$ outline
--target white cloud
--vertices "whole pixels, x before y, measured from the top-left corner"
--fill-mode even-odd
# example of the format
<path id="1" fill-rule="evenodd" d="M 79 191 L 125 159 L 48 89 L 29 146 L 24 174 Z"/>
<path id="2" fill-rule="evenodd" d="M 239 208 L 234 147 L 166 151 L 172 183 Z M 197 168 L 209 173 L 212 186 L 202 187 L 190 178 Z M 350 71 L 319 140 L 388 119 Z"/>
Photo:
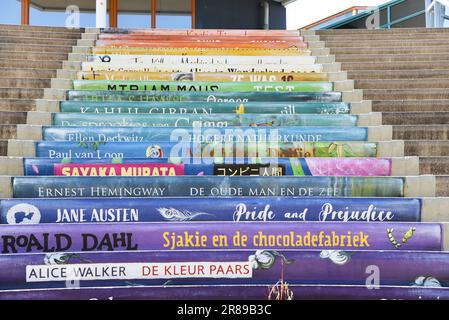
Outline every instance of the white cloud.
<path id="1" fill-rule="evenodd" d="M 287 8 L 287 29 L 297 29 L 332 15 L 354 6 L 376 6 L 388 2 L 387 0 L 298 0 L 286 6 Z"/>

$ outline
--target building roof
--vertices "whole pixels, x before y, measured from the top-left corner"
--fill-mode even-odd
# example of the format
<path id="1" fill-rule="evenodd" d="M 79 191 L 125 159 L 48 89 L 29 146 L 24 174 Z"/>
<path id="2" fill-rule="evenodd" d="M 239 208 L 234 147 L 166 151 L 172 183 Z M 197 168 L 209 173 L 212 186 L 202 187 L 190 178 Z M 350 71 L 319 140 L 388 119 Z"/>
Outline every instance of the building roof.
<path id="1" fill-rule="evenodd" d="M 348 16 L 352 16 L 356 15 L 370 7 L 364 6 L 353 6 L 351 7 L 346 9 L 342 11 L 325 18 L 308 25 L 305 26 L 299 29 L 311 29 L 322 26 L 326 24 L 330 24 L 343 19 L 348 18 Z"/>

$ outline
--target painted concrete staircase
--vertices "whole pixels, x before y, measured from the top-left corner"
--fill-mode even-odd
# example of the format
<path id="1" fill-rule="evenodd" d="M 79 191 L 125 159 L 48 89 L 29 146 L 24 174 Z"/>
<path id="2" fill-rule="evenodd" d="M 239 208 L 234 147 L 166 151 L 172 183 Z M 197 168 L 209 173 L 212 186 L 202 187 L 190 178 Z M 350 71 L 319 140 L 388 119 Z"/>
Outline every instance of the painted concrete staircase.
<path id="1" fill-rule="evenodd" d="M 71 30 L 64 28 L 40 27 L 25 27 L 9 25 L 0 25 L 0 155 L 5 156 L 7 152 L 7 140 L 17 137 L 16 125 L 26 123 L 27 111 L 35 110 L 35 100 L 43 97 L 45 88 L 51 87 L 51 78 L 56 77 L 57 69 L 62 68 L 63 61 L 68 59 L 68 55 L 81 37 L 82 30 Z"/>
<path id="2" fill-rule="evenodd" d="M 422 222 L 432 221 L 441 222 L 447 221 L 446 206 L 447 198 L 435 198 L 435 181 L 433 175 L 419 176 L 419 169 L 421 174 L 445 174 L 444 169 L 437 169 L 445 159 L 449 159 L 449 145 L 446 137 L 442 135 L 433 140 L 434 131 L 439 132 L 432 124 L 436 121 L 444 122 L 444 117 L 434 112 L 443 112 L 449 105 L 449 92 L 441 79 L 435 79 L 437 74 L 444 75 L 444 67 L 449 58 L 444 56 L 449 50 L 449 46 L 441 45 L 449 34 L 435 31 L 415 31 L 412 36 L 411 31 L 385 32 L 391 40 L 385 40 L 384 32 L 373 30 L 374 36 L 369 31 L 336 31 L 321 32 L 304 32 L 313 55 L 318 57 L 318 63 L 322 63 L 329 80 L 334 82 L 336 90 L 343 92 L 343 102 L 351 103 L 352 113 L 365 114 L 375 111 L 383 112 L 384 126 L 378 128 L 379 134 L 371 139 L 380 143 L 381 151 L 377 156 L 394 158 L 392 175 L 405 177 L 407 184 L 405 196 L 424 198 L 424 205 L 422 211 Z M 89 29 L 83 34 L 81 40 L 73 40 L 77 45 L 73 47 L 67 45 L 68 58 L 50 81 L 42 81 L 41 95 L 28 98 L 37 99 L 34 113 L 34 103 L 30 101 L 30 108 L 25 110 L 27 120 L 21 122 L 16 136 L 11 136 L 8 147 L 9 158 L 1 158 L 0 174 L 5 175 L 0 182 L 1 197 L 11 197 L 11 191 L 7 185 L 10 177 L 23 175 L 23 157 L 35 156 L 35 141 L 42 139 L 41 125 L 51 125 L 50 112 L 59 112 L 60 102 L 66 99 L 67 90 L 71 89 L 82 62 L 86 60 L 98 36 L 99 30 Z M 427 47 L 433 45 L 443 52 L 434 55 L 436 60 L 431 60 L 426 53 Z M 438 195 L 449 195 L 443 184 L 445 177 L 439 176 Z M 423 104 L 430 114 L 426 119 L 410 111 L 421 111 Z M 409 43 L 415 42 L 416 46 L 399 47 L 396 55 L 395 43 Z M 417 77 L 425 75 L 426 81 L 408 80 L 409 72 Z M 445 250 L 449 249 L 448 227 L 445 223 Z M 429 61 L 420 62 L 414 52 L 422 52 L 418 55 Z M 404 157 L 410 155 L 421 156 L 420 169 L 416 157 Z M 446 125 L 439 123 L 439 128 L 446 134 Z M 358 41 L 352 42 L 356 34 L 361 37 Z M 442 146 L 438 148 L 428 142 L 438 143 Z M 380 120 L 379 115 L 370 114 L 376 119 Z M 435 157 L 437 150 L 441 150 L 439 157 Z M 401 140 L 406 140 L 405 151 Z M 421 64 L 430 66 L 420 69 Z M 393 127 L 393 136 L 391 132 L 390 123 Z M 432 161 L 436 161 L 437 165 L 431 165 Z M 433 106 L 441 108 L 434 111 Z M 415 40 L 397 40 L 406 38 Z M 436 72 L 432 73 L 434 64 Z M 417 148 L 421 152 L 413 152 Z"/>
<path id="3" fill-rule="evenodd" d="M 372 110 L 382 112 L 383 124 L 393 125 L 393 139 L 405 140 L 405 156 L 420 156 L 420 174 L 436 174 L 436 191 L 438 196 L 449 196 L 449 29 L 394 29 L 390 30 L 322 30 L 316 33 L 340 63 L 342 70 L 347 71 L 348 78 L 354 80 L 355 89 L 363 89 L 364 99 L 372 100 Z"/>
<path id="4" fill-rule="evenodd" d="M 401 37 L 408 39 L 416 36 L 418 40 L 429 35 L 430 38 L 449 37 L 449 30 L 406 29 L 397 31 L 389 30 L 378 31 L 358 30 L 302 31 L 298 32 L 309 45 L 313 56 L 317 56 L 317 63 L 323 64 L 323 71 L 327 74 L 328 80 L 335 82 L 335 91 L 342 91 L 342 101 L 351 104 L 352 113 L 359 114 L 374 112 L 382 112 L 383 124 L 383 136 L 373 140 L 380 141 L 381 151 L 378 156 L 392 157 L 396 159 L 393 170 L 393 176 L 407 176 L 422 179 L 406 196 L 413 197 L 422 197 L 426 199 L 423 211 L 422 222 L 446 222 L 445 209 L 449 201 L 449 188 L 445 188 L 441 183 L 445 178 L 443 171 L 437 171 L 438 167 L 444 167 L 444 161 L 449 161 L 449 141 L 441 138 L 424 140 L 427 133 L 417 138 L 409 138 L 398 132 L 407 125 L 393 125 L 392 135 L 389 127 L 391 115 L 385 110 L 397 110 L 399 118 L 405 119 L 404 115 L 410 115 L 410 111 L 419 111 L 421 107 L 431 110 L 435 107 L 439 111 L 449 107 L 449 91 L 445 89 L 432 89 L 447 93 L 448 97 L 442 99 L 437 95 L 425 96 L 430 89 L 408 89 L 413 98 L 404 93 L 404 89 L 396 89 L 391 93 L 385 89 L 368 89 L 359 84 L 361 80 L 355 78 L 357 74 L 368 74 L 372 77 L 382 77 L 392 73 L 396 76 L 407 73 L 407 70 L 396 71 L 393 66 L 392 71 L 378 70 L 371 66 L 406 65 L 410 66 L 428 63 L 429 71 L 424 68 L 415 73 L 430 72 L 434 60 L 444 67 L 445 58 L 449 63 L 449 56 L 444 52 L 436 53 L 421 46 L 401 48 L 392 47 L 395 41 L 382 41 L 382 45 L 390 45 L 391 47 L 369 46 L 370 41 L 381 41 L 385 35 L 390 38 Z M 62 68 L 58 70 L 49 87 L 43 89 L 43 96 L 35 101 L 36 111 L 28 112 L 26 123 L 19 125 L 17 138 L 9 140 L 7 156 L 1 159 L 0 174 L 6 177 L 24 175 L 22 157 L 35 157 L 35 147 L 34 142 L 42 139 L 41 126 L 51 124 L 50 112 L 60 112 L 60 102 L 66 100 L 67 91 L 73 88 L 73 80 L 77 79 L 82 64 L 91 53 L 100 32 L 99 28 L 87 28 L 68 55 L 68 60 L 62 62 Z M 362 37 L 357 43 L 364 48 L 354 46 L 344 47 L 343 40 L 347 43 L 355 35 Z M 4 197 L 10 195 L 11 191 L 8 187 L 1 190 Z M 437 47 L 449 53 L 449 46 L 441 45 Z M 433 130 L 432 126 L 423 123 L 420 128 Z M 416 131 L 417 126 L 415 122 L 410 127 L 412 133 Z M 433 174 L 439 174 L 436 186 Z M 449 236 L 445 241 L 445 247 L 449 248 Z M 376 90 L 386 95 L 376 97 Z M 357 66 L 361 69 L 349 70 L 350 66 Z M 416 121 L 421 121 L 421 116 L 415 116 Z M 376 79 L 372 80 L 368 78 L 369 82 L 376 83 Z M 377 83 L 384 83 L 384 78 Z M 364 70 L 365 64 L 369 70 Z M 440 125 L 443 129 L 448 126 Z"/>

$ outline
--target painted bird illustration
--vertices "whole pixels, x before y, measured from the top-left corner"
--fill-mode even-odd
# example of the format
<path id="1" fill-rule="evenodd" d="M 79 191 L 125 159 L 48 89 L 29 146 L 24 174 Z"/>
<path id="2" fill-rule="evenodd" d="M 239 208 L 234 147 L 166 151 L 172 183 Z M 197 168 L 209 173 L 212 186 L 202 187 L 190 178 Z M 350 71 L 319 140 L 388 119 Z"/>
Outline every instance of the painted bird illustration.
<path id="1" fill-rule="evenodd" d="M 15 222 L 16 224 L 20 224 L 26 221 L 31 221 L 34 214 L 34 212 L 26 212 L 20 211 L 22 212 L 17 212 L 15 215 Z"/>

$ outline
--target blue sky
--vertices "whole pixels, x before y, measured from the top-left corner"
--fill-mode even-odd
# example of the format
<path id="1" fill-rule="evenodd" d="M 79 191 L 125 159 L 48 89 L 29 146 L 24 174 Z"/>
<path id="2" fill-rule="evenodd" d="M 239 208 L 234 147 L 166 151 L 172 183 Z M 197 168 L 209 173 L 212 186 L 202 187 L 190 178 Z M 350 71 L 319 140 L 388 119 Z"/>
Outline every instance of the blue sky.
<path id="1" fill-rule="evenodd" d="M 35 9 L 31 8 L 30 13 L 30 24 L 33 25 L 56 26 L 64 26 L 65 24 L 66 14 L 62 12 L 55 13 L 47 12 L 42 12 Z M 0 20 L 0 24 L 20 24 L 21 14 L 20 2 L 16 0 L 1 0 Z M 125 28 L 146 28 L 150 27 L 151 19 L 150 13 L 147 15 L 129 15 L 119 14 L 119 26 Z M 157 16 L 157 28 L 190 28 L 192 18 L 183 16 Z M 95 13 L 82 13 L 80 17 L 80 23 L 81 27 L 95 27 Z"/>
<path id="2" fill-rule="evenodd" d="M 298 29 L 312 23 L 330 16 L 353 6 L 378 6 L 391 0 L 298 0 L 287 6 L 287 29 Z"/>

